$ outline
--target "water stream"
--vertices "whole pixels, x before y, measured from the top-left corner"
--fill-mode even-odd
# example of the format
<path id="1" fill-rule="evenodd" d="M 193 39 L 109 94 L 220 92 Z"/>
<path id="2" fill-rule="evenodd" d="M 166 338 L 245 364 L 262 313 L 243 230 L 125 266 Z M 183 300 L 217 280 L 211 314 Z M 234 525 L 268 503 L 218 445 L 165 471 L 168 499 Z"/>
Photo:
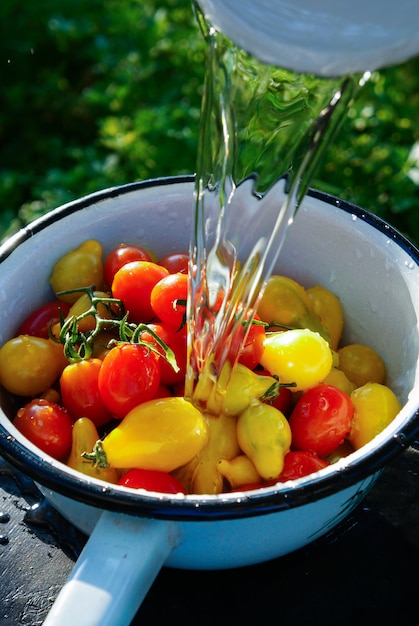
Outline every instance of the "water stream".
<path id="1" fill-rule="evenodd" d="M 191 283 L 189 303 L 190 336 L 186 393 L 201 409 L 207 410 L 210 397 L 211 412 L 218 412 L 228 380 L 246 336 L 246 321 L 252 319 L 265 283 L 272 271 L 288 229 L 309 185 L 318 162 L 345 116 L 349 103 L 368 75 L 360 74 L 337 78 L 322 78 L 264 64 L 240 48 L 209 24 L 197 7 L 197 17 L 207 44 L 207 68 L 201 118 L 195 198 L 195 217 L 191 248 Z"/>

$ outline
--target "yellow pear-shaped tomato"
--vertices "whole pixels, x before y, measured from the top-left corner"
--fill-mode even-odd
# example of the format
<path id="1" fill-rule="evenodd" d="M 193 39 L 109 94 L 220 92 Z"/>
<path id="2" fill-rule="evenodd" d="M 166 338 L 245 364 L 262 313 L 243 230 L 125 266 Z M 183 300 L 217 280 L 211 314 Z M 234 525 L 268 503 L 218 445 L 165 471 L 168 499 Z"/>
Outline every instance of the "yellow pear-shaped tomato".
<path id="1" fill-rule="evenodd" d="M 266 403 L 256 402 L 248 407 L 238 418 L 237 427 L 237 438 L 241 449 L 247 457 L 251 460 L 260 476 L 267 480 L 276 478 L 283 470 L 285 456 L 290 449 L 292 436 L 288 421 L 282 413 L 274 407 Z"/>
<path id="2" fill-rule="evenodd" d="M 90 454 L 99 438 L 98 431 L 93 421 L 85 417 L 75 420 L 72 430 L 72 448 L 67 463 L 68 466 L 86 475 L 105 481 L 113 483 L 118 483 L 119 475 L 116 469 L 112 467 L 104 468 L 88 459 L 83 456 L 86 453 Z"/>
<path id="3" fill-rule="evenodd" d="M 188 401 L 180 397 L 166 397 L 145 402 L 132 409 L 120 423 L 104 438 L 102 445 L 109 465 L 116 468 L 140 468 L 170 472 L 188 462 L 201 450 L 207 439 L 207 425 L 201 412 Z"/>
<path id="4" fill-rule="evenodd" d="M 221 459 L 232 459 L 240 453 L 236 431 L 236 418 L 223 414 L 216 416 L 209 414 L 206 417 L 208 425 L 208 439 L 206 444 L 196 456 L 181 471 L 178 478 L 190 493 L 203 494 L 217 494 L 223 491 L 224 483 L 223 476 L 219 471 L 218 464 Z"/>
<path id="5" fill-rule="evenodd" d="M 344 323 L 344 317 L 342 305 L 338 297 L 326 288 L 320 285 L 315 286 L 307 289 L 307 294 L 311 302 L 314 313 L 318 316 L 323 326 L 325 327 L 329 334 L 331 348 L 336 350 L 339 344 L 342 335 Z"/>
<path id="6" fill-rule="evenodd" d="M 238 363 L 234 369 L 227 387 L 222 408 L 223 412 L 229 415 L 238 415 L 244 411 L 250 404 L 253 400 L 261 398 L 268 390 L 278 382 L 270 376 L 260 375 L 243 365 Z"/>
<path id="7" fill-rule="evenodd" d="M 60 258 L 54 265 L 50 279 L 50 283 L 54 293 L 86 287 L 93 286 L 98 290 L 102 289 L 104 280 L 103 276 L 102 245 L 97 240 L 87 240 L 81 244 L 78 248 L 71 251 Z M 73 303 L 79 298 L 80 293 L 75 293 L 59 295 L 58 298 L 64 302 Z"/>

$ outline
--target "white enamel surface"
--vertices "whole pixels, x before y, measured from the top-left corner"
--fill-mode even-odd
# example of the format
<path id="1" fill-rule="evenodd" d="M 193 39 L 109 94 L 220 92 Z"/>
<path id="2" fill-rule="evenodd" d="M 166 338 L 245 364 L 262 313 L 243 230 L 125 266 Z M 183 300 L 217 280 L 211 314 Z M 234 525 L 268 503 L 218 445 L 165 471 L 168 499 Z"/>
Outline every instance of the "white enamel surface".
<path id="1" fill-rule="evenodd" d="M 419 267 L 394 240 L 354 215 L 342 211 L 334 206 L 307 196 L 298 214 L 280 255 L 276 270 L 300 281 L 308 287 L 320 282 L 340 296 L 345 310 L 346 341 L 360 341 L 372 346 L 382 355 L 388 365 L 389 381 L 405 406 L 395 422 L 373 442 L 353 455 L 355 459 L 366 455 L 379 442 L 389 438 L 418 408 L 418 359 Z M 92 616 L 88 626 L 125 626 L 163 562 L 168 566 L 197 569 L 234 567 L 256 563 L 291 552 L 325 533 L 348 514 L 364 495 L 374 478 L 367 479 L 326 498 L 280 512 L 225 521 L 159 522 L 154 532 L 142 534 L 142 529 L 150 525 L 140 518 L 130 518 L 131 525 L 124 532 L 129 544 L 135 542 L 139 572 L 132 572 L 134 594 L 113 584 L 110 592 L 101 565 L 95 561 L 99 546 L 107 545 L 113 535 L 112 528 L 127 517 L 121 514 L 106 514 L 97 526 L 101 511 L 40 487 L 56 508 L 84 532 L 93 533 L 84 556 L 80 560 L 53 613 L 49 625 L 84 624 L 76 609 L 83 604 L 77 600 L 77 594 L 91 593 L 91 602 L 100 605 L 105 597 L 117 608 L 118 621 L 105 621 L 99 610 L 98 622 Z M 103 241 L 105 253 L 121 242 L 143 244 L 159 256 L 175 250 L 187 250 L 193 209 L 193 182 L 188 182 L 124 191 L 112 198 L 91 200 L 91 205 L 50 225 L 47 232 L 35 233 L 0 264 L 0 344 L 12 336 L 27 313 L 50 297 L 48 278 L 54 262 L 66 251 L 72 249 L 89 237 Z M 4 414 L 0 412 L 0 422 L 29 449 L 34 450 L 14 428 Z M 124 561 L 127 543 L 115 541 L 115 563 Z M 71 622 L 64 622 L 58 606 L 72 606 Z M 49 463 L 64 472 L 73 473 L 60 463 L 40 454 Z M 244 216 L 247 209 L 245 192 L 242 197 Z M 337 473 L 344 472 L 346 462 L 341 462 Z M 336 467 L 324 470 L 323 474 L 336 472 Z M 80 477 L 80 490 L 88 478 Z M 148 565 L 142 571 L 143 555 Z M 118 568 L 112 571 L 118 580 Z M 276 210 L 273 201 L 269 210 Z"/>
<path id="2" fill-rule="evenodd" d="M 241 47 L 265 62 L 299 72 L 313 73 L 322 76 L 342 76 L 349 73 L 369 71 L 401 62 L 419 53 L 419 3 L 414 0 L 400 0 L 396 2 L 389 0 L 352 0 L 348 3 L 329 0 L 197 0 L 210 22 Z"/>

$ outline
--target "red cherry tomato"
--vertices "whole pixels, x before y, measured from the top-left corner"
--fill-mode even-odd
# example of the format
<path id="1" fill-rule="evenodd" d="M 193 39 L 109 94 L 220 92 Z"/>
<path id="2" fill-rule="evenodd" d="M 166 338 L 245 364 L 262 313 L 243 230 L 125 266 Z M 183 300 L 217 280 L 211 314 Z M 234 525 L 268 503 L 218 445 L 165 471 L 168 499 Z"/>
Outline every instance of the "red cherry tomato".
<path id="1" fill-rule="evenodd" d="M 173 386 L 184 382 L 186 373 L 187 351 L 187 340 L 186 327 L 178 331 L 163 323 L 156 324 L 148 324 L 150 329 L 173 351 L 179 371 L 176 371 L 163 355 L 159 360 L 160 374 L 161 383 L 169 386 Z M 142 339 L 151 343 L 163 354 L 163 351 L 156 341 L 150 333 L 144 332 L 142 335 Z"/>
<path id="2" fill-rule="evenodd" d="M 169 274 L 167 269 L 153 262 L 141 261 L 134 261 L 126 264 L 117 271 L 112 282 L 112 292 L 114 297 L 121 300 L 129 314 L 129 319 L 136 323 L 146 323 L 151 321 L 156 316 L 150 302 L 150 297 L 153 287 L 163 278 Z"/>
<path id="3" fill-rule="evenodd" d="M 253 370 L 259 364 L 263 351 L 263 342 L 265 338 L 265 325 L 256 323 L 262 321 L 256 314 L 254 317 L 255 323 L 251 323 L 245 342 L 238 359 L 240 363 Z"/>
<path id="4" fill-rule="evenodd" d="M 98 427 L 104 425 L 113 417 L 107 408 L 99 391 L 98 383 L 99 373 L 103 362 L 97 358 L 91 358 L 67 365 L 60 376 L 60 387 L 62 403 L 67 409 L 75 420 L 82 417 L 87 417 Z"/>
<path id="5" fill-rule="evenodd" d="M 189 254 L 182 252 L 174 252 L 176 253 L 171 253 L 159 260 L 159 264 L 166 268 L 171 273 L 175 273 L 179 272 L 184 274 L 188 274 L 189 266 Z"/>
<path id="6" fill-rule="evenodd" d="M 280 387 L 277 397 L 273 401 L 269 403 L 285 415 L 287 415 L 292 405 L 292 394 L 291 390 L 287 387 Z"/>
<path id="7" fill-rule="evenodd" d="M 67 410 L 59 405 L 43 399 L 34 399 L 18 410 L 15 418 L 13 424 L 26 438 L 43 451 L 58 460 L 63 460 L 68 456 L 71 450 L 73 421 Z"/>
<path id="8" fill-rule="evenodd" d="M 284 462 L 284 468 L 278 479 L 279 481 L 284 482 L 288 480 L 293 480 L 310 474 L 328 466 L 329 462 L 315 454 L 307 451 L 289 451 L 285 457 Z"/>
<path id="9" fill-rule="evenodd" d="M 98 383 L 99 391 L 106 406 L 113 416 L 121 419 L 132 409 L 142 403 L 155 398 L 160 384 L 160 372 L 158 360 L 158 356 L 142 345 L 141 344 L 119 344 L 111 349 L 104 358 L 99 372 Z"/>
<path id="10" fill-rule="evenodd" d="M 111 286 L 115 274 L 124 264 L 134 261 L 145 261 L 149 262 L 153 260 L 147 250 L 141 247 L 134 245 L 121 244 L 112 250 L 106 257 L 104 261 L 104 267 L 103 265 L 105 283 L 109 286 Z"/>
<path id="11" fill-rule="evenodd" d="M 333 452 L 343 441 L 350 431 L 353 418 L 354 410 L 350 397 L 342 391 L 330 385 L 322 384 L 310 389 L 303 394 L 295 406 L 289 419 L 292 435 L 292 449 L 310 451 L 321 456 L 325 456 Z"/>
<path id="12" fill-rule="evenodd" d="M 177 330 L 185 323 L 186 307 L 186 303 L 188 291 L 188 276 L 181 273 L 170 274 L 161 279 L 153 288 L 150 295 L 150 300 L 151 306 L 156 316 L 164 322 Z"/>
<path id="13" fill-rule="evenodd" d="M 135 468 L 128 471 L 120 477 L 118 484 L 127 487 L 135 489 L 142 489 L 156 492 L 173 494 L 180 493 L 186 494 L 186 491 L 180 482 L 170 474 L 162 471 L 138 469 Z"/>
<path id="14" fill-rule="evenodd" d="M 47 339 L 49 338 L 48 330 L 52 325 L 60 320 L 60 311 L 63 318 L 66 317 L 70 309 L 70 304 L 57 300 L 45 304 L 33 311 L 23 322 L 15 335 L 27 335 L 39 337 Z"/>

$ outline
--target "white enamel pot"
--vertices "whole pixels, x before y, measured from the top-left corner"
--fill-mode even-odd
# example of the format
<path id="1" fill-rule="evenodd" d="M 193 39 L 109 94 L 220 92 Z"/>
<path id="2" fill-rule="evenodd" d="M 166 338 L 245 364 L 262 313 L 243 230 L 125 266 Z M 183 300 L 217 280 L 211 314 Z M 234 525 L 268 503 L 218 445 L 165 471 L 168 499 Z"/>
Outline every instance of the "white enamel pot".
<path id="1" fill-rule="evenodd" d="M 3 396 L 0 420 L 0 453 L 36 481 L 50 502 L 69 520 L 90 537 L 45 623 L 49 626 L 128 626 L 161 567 L 200 569 L 232 568 L 258 563 L 287 554 L 322 536 L 352 511 L 371 488 L 386 463 L 411 443 L 419 428 L 419 330 L 419 251 L 388 224 L 359 208 L 317 192 L 310 192 L 300 209 L 279 257 L 278 270 L 309 286 L 320 283 L 340 296 L 345 312 L 345 342 L 364 342 L 379 351 L 388 366 L 388 383 L 400 398 L 404 408 L 391 425 L 368 445 L 311 477 L 254 491 L 216 496 L 174 496 L 134 491 L 87 478 L 37 450 L 11 424 L 7 401 Z M 27 313 L 50 298 L 48 280 L 54 261 L 89 237 L 102 241 L 105 253 L 121 242 L 143 244 L 159 255 L 188 248 L 193 208 L 194 178 L 190 176 L 147 181 L 105 190 L 63 206 L 23 229 L 0 248 L 0 342 L 10 339 Z"/>

